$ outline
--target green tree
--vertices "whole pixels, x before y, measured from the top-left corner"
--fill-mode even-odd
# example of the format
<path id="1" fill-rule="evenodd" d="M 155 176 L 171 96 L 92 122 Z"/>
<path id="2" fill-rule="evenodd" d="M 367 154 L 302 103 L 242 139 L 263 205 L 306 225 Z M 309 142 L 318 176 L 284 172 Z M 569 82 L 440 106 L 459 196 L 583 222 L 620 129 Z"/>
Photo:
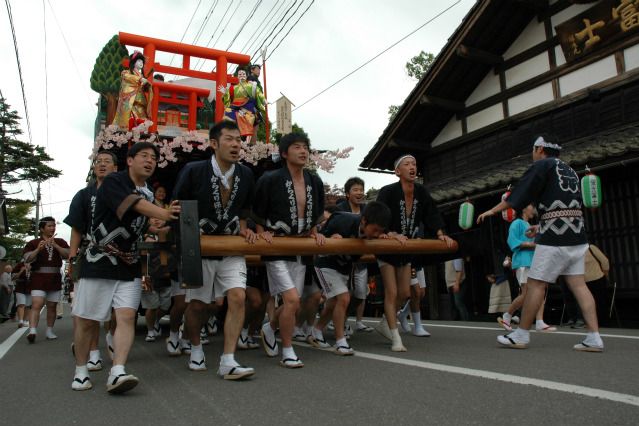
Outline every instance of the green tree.
<path id="1" fill-rule="evenodd" d="M 278 133 L 276 130 L 278 129 L 273 129 L 273 127 L 271 127 L 272 131 L 271 132 L 271 141 L 274 143 L 279 144 L 280 141 L 283 135 L 284 134 Z M 292 133 L 302 133 L 308 136 L 308 135 L 301 126 L 300 127 L 297 123 L 293 123 L 292 126 Z"/>
<path id="2" fill-rule="evenodd" d="M 6 193 L 5 185 L 14 184 L 24 181 L 41 182 L 60 176 L 61 172 L 48 166 L 46 163 L 52 160 L 42 147 L 36 146 L 18 139 L 22 132 L 19 126 L 20 117 L 16 111 L 12 110 L 3 97 L 0 97 L 0 197 L 5 197 Z M 0 244 L 7 248 L 10 253 L 16 253 L 21 250 L 30 231 L 30 223 L 27 217 L 33 204 L 31 201 L 6 199 L 10 235 L 0 238 Z"/>
<path id="3" fill-rule="evenodd" d="M 121 83 L 121 72 L 124 68 L 121 61 L 129 56 L 128 50 L 119 43 L 118 35 L 114 35 L 105 45 L 96 60 L 90 79 L 91 89 L 99 93 L 107 99 L 106 123 L 110 124 L 113 120 L 117 106 L 117 101 Z"/>
<path id="4" fill-rule="evenodd" d="M 29 240 L 34 233 L 35 223 L 34 219 L 30 218 L 29 215 L 34 205 L 32 201 L 16 200 L 7 200 L 8 204 L 7 209 L 7 215 L 10 233 L 6 235 L 0 236 L 0 245 L 7 249 L 7 260 L 19 261 L 22 256 L 22 252 L 26 241 Z"/>
<path id="5" fill-rule="evenodd" d="M 379 189 L 374 188 L 370 188 L 366 193 L 365 199 L 368 201 L 373 201 L 377 199 L 377 194 L 378 196 Z"/>
<path id="6" fill-rule="evenodd" d="M 17 139 L 23 133 L 19 126 L 20 117 L 16 111 L 10 109 L 4 98 L 0 96 L 0 194 L 5 195 L 4 185 L 13 184 L 23 181 L 42 182 L 59 176 L 61 172 L 44 164 L 52 160 L 43 148 Z"/>
<path id="7" fill-rule="evenodd" d="M 422 51 L 417 55 L 410 59 L 410 61 L 405 64 L 406 71 L 409 77 L 420 80 L 422 77 L 428 70 L 431 66 L 435 58 L 435 56 L 431 53 L 427 53 Z"/>
<path id="8" fill-rule="evenodd" d="M 427 53 L 422 51 L 417 55 L 410 59 L 405 65 L 406 72 L 408 76 L 417 80 L 418 82 L 422 78 L 431 66 L 435 58 L 435 56 L 431 53 Z M 389 120 L 392 120 L 398 112 L 400 107 L 396 105 L 392 105 L 388 108 Z"/>

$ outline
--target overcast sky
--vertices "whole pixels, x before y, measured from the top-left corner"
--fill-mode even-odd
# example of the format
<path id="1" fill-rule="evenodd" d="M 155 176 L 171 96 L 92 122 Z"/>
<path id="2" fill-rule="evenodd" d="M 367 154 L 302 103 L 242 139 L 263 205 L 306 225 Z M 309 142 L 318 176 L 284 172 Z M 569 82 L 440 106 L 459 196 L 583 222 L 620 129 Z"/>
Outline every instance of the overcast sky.
<path id="1" fill-rule="evenodd" d="M 105 43 L 120 31 L 180 42 L 192 16 L 193 20 L 183 40 L 191 44 L 215 0 L 143 0 L 137 1 L 107 0 L 10 0 L 30 119 L 33 143 L 44 146 L 54 159 L 52 166 L 63 171 L 63 175 L 42 185 L 44 212 L 60 221 L 66 216 L 71 198 L 82 187 L 90 165 L 88 159 L 93 143 L 93 129 L 98 95 L 90 89 L 89 79 L 96 58 Z M 274 102 L 283 92 L 295 105 L 300 105 L 446 9 L 457 2 L 453 0 L 315 0 L 308 11 L 267 61 L 267 86 L 269 102 Z M 357 172 L 357 166 L 376 142 L 388 123 L 388 105 L 402 103 L 416 83 L 405 74 L 405 63 L 422 50 L 437 54 L 473 4 L 474 0 L 462 0 L 444 14 L 330 90 L 293 112 L 293 120 L 308 132 L 315 149 L 355 148 L 349 159 L 339 161 L 334 174 L 321 173 L 324 182 L 341 186 L 348 177 L 358 175 L 364 178 L 368 187 L 379 187 L 394 181 L 391 175 Z M 310 4 L 312 0 L 219 0 L 196 45 L 205 45 L 213 38 L 210 47 L 226 50 L 243 23 L 257 4 L 254 15 L 228 50 L 252 54 L 257 45 L 247 50 L 267 16 L 280 16 L 292 5 L 288 17 L 299 6 L 298 11 L 271 45 L 272 51 L 290 27 Z M 0 15 L 0 90 L 9 103 L 24 117 L 24 108 L 7 9 L 3 6 Z M 21 194 L 13 197 L 33 198 L 30 186 L 23 185 Z M 68 240 L 71 230 L 60 224 L 57 235 Z M 155 60 L 168 64 L 171 55 L 161 53 Z M 28 140 L 27 125 L 23 117 L 24 141 Z M 273 104 L 269 110 L 271 120 L 275 121 L 275 109 Z"/>

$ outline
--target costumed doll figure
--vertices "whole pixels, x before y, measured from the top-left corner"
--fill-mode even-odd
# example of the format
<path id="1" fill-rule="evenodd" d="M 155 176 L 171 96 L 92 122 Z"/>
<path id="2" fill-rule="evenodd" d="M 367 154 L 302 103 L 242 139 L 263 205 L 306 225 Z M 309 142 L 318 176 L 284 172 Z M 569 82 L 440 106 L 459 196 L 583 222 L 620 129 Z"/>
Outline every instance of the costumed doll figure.
<path id="1" fill-rule="evenodd" d="M 117 109 L 114 118 L 113 123 L 121 129 L 131 130 L 151 117 L 152 94 L 151 83 L 143 74 L 143 70 L 146 59 L 141 52 L 136 51 L 129 57 L 129 69 L 121 72 L 121 86 L 118 99 Z"/>
<path id="2" fill-rule="evenodd" d="M 246 141 L 250 143 L 251 138 L 254 134 L 254 127 L 257 123 L 259 118 L 265 114 L 265 110 L 266 100 L 261 90 L 254 81 L 247 81 L 247 72 L 243 69 L 239 69 L 237 76 L 239 80 L 238 84 L 232 85 L 228 89 L 220 84 L 218 91 L 222 93 L 225 110 L 224 118 L 233 121 L 237 122 L 242 137 L 246 137 Z"/>

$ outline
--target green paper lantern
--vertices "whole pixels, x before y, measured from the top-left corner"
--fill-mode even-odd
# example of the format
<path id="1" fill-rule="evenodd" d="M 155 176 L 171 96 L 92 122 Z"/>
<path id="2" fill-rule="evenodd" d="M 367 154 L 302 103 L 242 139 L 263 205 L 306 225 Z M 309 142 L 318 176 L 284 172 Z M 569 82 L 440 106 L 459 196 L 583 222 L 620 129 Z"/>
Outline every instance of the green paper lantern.
<path id="1" fill-rule="evenodd" d="M 581 190 L 583 203 L 586 208 L 597 208 L 601 206 L 602 202 L 602 193 L 601 182 L 600 177 L 591 173 L 587 173 L 581 180 Z"/>
<path id="2" fill-rule="evenodd" d="M 470 229 L 473 225 L 474 217 L 474 205 L 470 201 L 466 201 L 460 205 L 458 223 L 460 228 L 466 230 Z"/>

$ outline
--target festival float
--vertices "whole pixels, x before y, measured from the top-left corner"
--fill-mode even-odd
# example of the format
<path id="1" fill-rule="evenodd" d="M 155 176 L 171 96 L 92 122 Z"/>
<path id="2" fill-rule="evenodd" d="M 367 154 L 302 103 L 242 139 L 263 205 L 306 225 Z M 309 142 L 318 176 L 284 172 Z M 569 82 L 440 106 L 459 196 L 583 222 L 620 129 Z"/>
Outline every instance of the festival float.
<path id="1" fill-rule="evenodd" d="M 263 87 L 258 79 L 249 77 L 250 56 L 242 54 L 121 32 L 108 41 L 98 56 L 91 77 L 91 88 L 100 94 L 99 108 L 95 129 L 95 140 L 91 158 L 100 150 L 108 150 L 117 153 L 120 169 L 126 165 L 126 152 L 133 143 L 144 140 L 154 143 L 160 151 L 156 172 L 150 181 L 154 186 L 162 185 L 170 192 L 177 173 L 188 162 L 210 157 L 208 130 L 215 122 L 225 119 L 236 121 L 242 133 L 241 161 L 252 169 L 257 179 L 264 171 L 279 167 L 277 145 L 270 138 L 271 132 L 266 99 L 266 65 L 263 59 L 261 64 Z M 339 159 L 348 157 L 352 148 L 310 152 L 309 167 L 331 172 Z M 163 64 L 157 58 L 159 52 L 169 53 L 182 60 L 180 65 Z M 194 64 L 204 60 L 214 61 L 214 69 L 209 72 L 196 70 Z M 174 81 L 164 81 L 164 75 L 178 76 Z M 229 74 L 230 66 L 237 66 L 235 74 Z"/>
<path id="2" fill-rule="evenodd" d="M 163 187 L 166 193 L 171 193 L 178 173 L 187 162 L 210 158 L 208 129 L 216 122 L 226 119 L 237 122 L 242 138 L 240 161 L 252 169 L 256 179 L 264 172 L 281 166 L 277 144 L 270 140 L 270 122 L 268 118 L 265 55 L 262 51 L 263 93 L 258 78 L 250 79 L 248 73 L 251 58 L 247 55 L 121 32 L 105 45 L 98 57 L 91 78 L 91 88 L 101 94 L 95 129 L 95 141 L 91 157 L 103 150 L 114 152 L 118 157 L 118 169 L 126 168 L 126 153 L 131 145 L 142 140 L 157 145 L 160 154 L 154 174 L 148 182 L 156 188 Z M 230 236 L 205 239 L 200 237 L 196 201 L 182 200 L 179 220 L 173 228 L 177 231 L 172 241 L 139 244 L 137 248 L 149 251 L 172 252 L 177 256 L 180 279 L 182 287 L 197 287 L 202 286 L 201 256 L 228 254 L 233 250 L 240 254 L 316 254 L 319 249 L 313 240 L 279 236 L 278 243 L 265 247 L 258 245 L 249 253 L 242 237 Z M 345 239 L 333 244 L 326 244 L 325 251 L 333 253 L 381 254 L 402 250 L 414 253 L 442 253 L 456 251 L 437 240 L 412 241 L 410 246 L 400 247 L 391 240 L 380 240 L 373 243 L 357 239 Z M 331 172 L 339 159 L 348 157 L 352 148 L 310 152 L 307 167 Z M 160 52 L 172 54 L 181 59 L 181 65 L 162 64 L 157 58 Z M 215 65 L 211 72 L 195 70 L 192 64 L 199 60 L 212 60 Z M 164 74 L 182 77 L 173 81 L 164 81 Z M 227 73 L 231 65 L 238 66 L 234 74 Z"/>

